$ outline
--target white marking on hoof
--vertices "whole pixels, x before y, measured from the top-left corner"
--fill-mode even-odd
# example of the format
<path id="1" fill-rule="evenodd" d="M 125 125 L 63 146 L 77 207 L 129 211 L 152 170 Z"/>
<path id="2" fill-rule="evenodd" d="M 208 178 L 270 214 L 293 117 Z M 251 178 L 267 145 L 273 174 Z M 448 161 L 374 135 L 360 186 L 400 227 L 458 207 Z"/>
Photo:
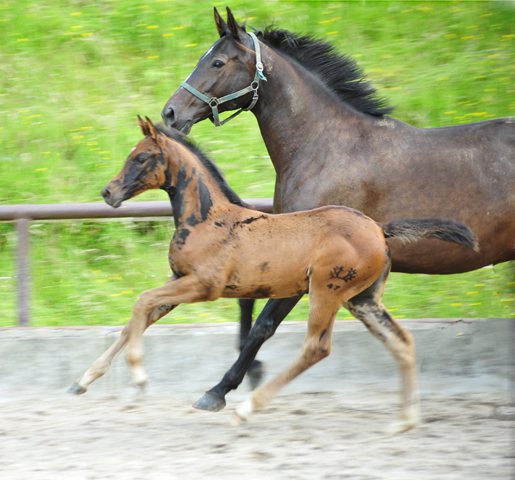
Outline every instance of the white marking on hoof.
<path id="1" fill-rule="evenodd" d="M 243 424 L 246 420 L 242 418 L 236 413 L 235 413 L 231 419 L 230 422 L 231 425 L 237 427 Z"/>
<path id="2" fill-rule="evenodd" d="M 419 423 L 419 419 L 420 415 L 418 406 L 410 406 L 401 416 L 402 418 L 386 427 L 385 432 L 390 435 L 395 435 L 404 432 L 413 428 Z"/>
<path id="3" fill-rule="evenodd" d="M 142 391 L 144 392 L 146 384 L 149 378 L 145 371 L 145 370 L 142 366 L 138 366 L 138 367 L 133 368 L 132 374 L 134 383 L 139 386 Z"/>
<path id="4" fill-rule="evenodd" d="M 250 397 L 241 403 L 240 403 L 236 410 L 235 421 L 239 425 L 245 421 L 247 421 L 253 412 L 254 408 L 252 404 L 252 398 Z"/>

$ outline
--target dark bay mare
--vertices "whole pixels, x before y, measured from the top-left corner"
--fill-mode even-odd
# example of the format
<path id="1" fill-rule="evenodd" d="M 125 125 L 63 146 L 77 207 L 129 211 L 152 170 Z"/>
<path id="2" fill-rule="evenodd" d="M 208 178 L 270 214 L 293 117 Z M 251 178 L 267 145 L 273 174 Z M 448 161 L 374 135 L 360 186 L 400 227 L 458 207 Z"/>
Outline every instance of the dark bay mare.
<path id="1" fill-rule="evenodd" d="M 384 308 L 381 298 L 391 265 L 389 250 L 384 238 L 397 238 L 405 242 L 431 237 L 458 244 L 460 249 L 477 248 L 476 239 L 468 227 L 452 220 L 426 219 L 397 220 L 381 225 L 357 211 L 341 206 L 330 206 L 307 211 L 278 215 L 264 214 L 248 208 L 227 184 L 214 164 L 180 135 L 164 127 L 155 127 L 148 118 L 146 123 L 138 117 L 144 138 L 133 148 L 122 169 L 102 191 L 105 201 L 113 207 L 149 189 L 164 189 L 170 196 L 176 229 L 169 249 L 169 261 L 173 275 L 165 285 L 142 293 L 133 310 L 132 316 L 116 341 L 71 388 L 72 393 L 83 393 L 94 380 L 104 374 L 121 350 L 128 344 L 127 356 L 134 382 L 143 387 L 148 379 L 142 363 L 142 336 L 145 329 L 182 303 L 210 301 L 220 298 L 277 298 L 298 297 L 309 292 L 310 305 L 306 339 L 298 358 L 273 381 L 260 388 L 237 408 L 237 420 L 241 422 L 249 417 L 253 411 L 267 404 L 283 386 L 311 366 L 330 354 L 334 318 L 343 305 L 391 350 L 401 372 L 403 388 L 400 421 L 394 424 L 393 432 L 412 428 L 419 418 L 414 349 L 412 336 L 398 324 Z"/>
<path id="2" fill-rule="evenodd" d="M 479 239 L 480 253 L 430 239 L 404 246 L 396 239 L 388 239 L 392 255 L 392 271 L 412 273 L 445 274 L 464 272 L 515 259 L 515 118 L 510 117 L 450 127 L 419 129 L 387 116 L 389 110 L 353 60 L 340 54 L 329 43 L 307 36 L 300 36 L 281 29 L 266 29 L 255 34 L 256 41 L 235 20 L 229 9 L 227 24 L 215 10 L 215 20 L 220 38 L 201 59 L 189 77 L 167 102 L 162 113 L 165 123 L 187 133 L 194 124 L 221 112 L 250 107 L 258 122 L 261 133 L 276 172 L 274 212 L 292 212 L 331 204 L 351 206 L 381 223 L 397 218 L 418 218 L 433 217 L 452 218 L 468 224 Z M 218 386 L 209 392 L 221 401 L 206 400 L 203 407 L 215 410 L 223 407 L 225 394 L 238 385 L 260 346 L 275 330 L 300 298 L 295 297 L 288 299 L 272 299 L 267 303 L 246 343 L 246 335 L 251 325 L 252 301 L 242 301 L 242 333 L 240 358 Z M 210 103 L 199 97 L 200 92 Z"/>

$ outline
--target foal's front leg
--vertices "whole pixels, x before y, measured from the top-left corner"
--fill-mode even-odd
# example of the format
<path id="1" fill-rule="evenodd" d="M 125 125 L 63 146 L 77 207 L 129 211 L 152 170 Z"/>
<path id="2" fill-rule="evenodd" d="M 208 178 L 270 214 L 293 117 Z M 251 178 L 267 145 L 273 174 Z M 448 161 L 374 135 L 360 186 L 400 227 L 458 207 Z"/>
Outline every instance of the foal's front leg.
<path id="1" fill-rule="evenodd" d="M 127 357 L 130 368 L 133 381 L 143 389 L 148 379 L 147 375 L 142 363 L 143 351 L 143 344 L 142 337 L 144 332 L 147 327 L 147 320 L 154 315 L 163 306 L 172 305 L 176 306 L 183 303 L 192 303 L 209 300 L 213 300 L 219 296 L 213 294 L 212 290 L 201 283 L 195 275 L 187 275 L 168 282 L 163 286 L 142 293 L 134 308 L 130 322 L 132 323 L 129 334 L 129 343 Z"/>
<path id="2" fill-rule="evenodd" d="M 130 320 L 122 330 L 119 337 L 107 351 L 99 357 L 83 375 L 69 388 L 68 392 L 74 394 L 79 395 L 85 393 L 89 385 L 107 372 L 111 365 L 128 343 L 131 325 Z M 164 305 L 157 308 L 148 318 L 146 328 L 151 325 L 164 316 L 176 307 L 176 305 Z"/>
<path id="3" fill-rule="evenodd" d="M 85 393 L 89 385 L 107 372 L 113 362 L 129 342 L 130 334 L 134 324 L 132 317 L 124 327 L 120 335 L 110 348 L 96 360 L 86 372 L 70 387 L 69 392 L 77 395 Z M 166 304 L 164 303 L 153 309 L 147 317 L 144 323 L 143 331 L 175 308 L 178 304 Z M 177 281 L 177 277 L 171 277 L 165 286 L 170 285 Z"/>

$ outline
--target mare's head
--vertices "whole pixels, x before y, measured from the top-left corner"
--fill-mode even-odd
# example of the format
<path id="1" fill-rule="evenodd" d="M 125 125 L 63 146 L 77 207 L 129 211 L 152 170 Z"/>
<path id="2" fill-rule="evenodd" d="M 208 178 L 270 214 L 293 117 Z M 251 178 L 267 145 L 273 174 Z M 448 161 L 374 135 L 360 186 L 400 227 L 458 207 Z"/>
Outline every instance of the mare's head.
<path id="1" fill-rule="evenodd" d="M 136 146 L 132 149 L 121 170 L 104 188 L 101 193 L 107 203 L 116 209 L 122 202 L 150 189 L 163 189 L 170 193 L 173 189 L 172 181 L 167 163 L 162 150 L 167 148 L 167 138 L 171 134 L 162 135 L 146 116 L 146 123 L 138 116 L 139 124 L 145 138 L 138 142 Z"/>
<path id="2" fill-rule="evenodd" d="M 164 123 L 187 134 L 194 123 L 218 116 L 217 112 L 240 109 L 253 109 L 256 103 L 275 110 L 281 108 L 281 88 L 293 88 L 292 80 L 277 63 L 272 74 L 273 52 L 284 54 L 283 58 L 296 63 L 309 72 L 333 92 L 341 100 L 359 112 L 379 117 L 392 112 L 386 101 L 378 96 L 376 90 L 368 81 L 364 72 L 350 56 L 340 54 L 330 42 L 307 35 L 300 35 L 282 29 L 268 28 L 255 34 L 246 33 L 244 25 L 240 27 L 227 7 L 227 24 L 220 16 L 215 8 L 215 21 L 220 38 L 200 59 L 193 72 L 167 102 L 162 112 Z M 264 75 L 273 76 L 274 82 L 268 85 L 262 82 L 267 77 L 257 72 L 260 61 L 254 42 L 258 40 L 267 47 L 264 53 L 269 63 Z M 269 101 L 265 103 L 257 99 L 257 94 L 269 95 Z M 312 97 L 313 104 L 318 102 L 316 89 Z"/>
<path id="3" fill-rule="evenodd" d="M 215 7 L 214 12 L 215 22 L 220 38 L 200 59 L 195 69 L 186 80 L 187 84 L 195 89 L 209 99 L 220 98 L 246 88 L 254 82 L 256 71 L 256 56 L 254 52 L 253 39 L 246 33 L 245 27 L 239 26 L 228 7 L 227 10 L 227 24 L 221 17 Z M 167 102 L 162 112 L 163 121 L 167 125 L 188 134 L 193 124 L 212 116 L 212 109 L 206 101 L 202 100 L 182 86 Z M 222 112 L 247 107 L 251 104 L 253 97 L 253 92 L 249 92 L 239 97 L 220 104 L 217 111 Z"/>

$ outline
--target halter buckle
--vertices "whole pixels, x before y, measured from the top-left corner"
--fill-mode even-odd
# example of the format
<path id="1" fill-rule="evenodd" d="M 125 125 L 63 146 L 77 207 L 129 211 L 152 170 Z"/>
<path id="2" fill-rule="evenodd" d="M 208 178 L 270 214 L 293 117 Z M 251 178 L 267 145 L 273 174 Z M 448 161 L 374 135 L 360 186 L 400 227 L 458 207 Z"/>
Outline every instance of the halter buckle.
<path id="1" fill-rule="evenodd" d="M 259 97 L 257 92 L 259 87 L 259 80 L 266 81 L 267 80 L 263 73 L 264 67 L 261 61 L 259 41 L 253 33 L 249 33 L 249 35 L 252 39 L 255 47 L 256 63 L 256 74 L 250 86 L 231 94 L 219 98 L 215 97 L 210 98 L 191 86 L 185 80 L 180 84 L 183 87 L 195 96 L 206 103 L 212 110 L 213 119 L 212 120 L 215 126 L 221 126 L 242 112 L 250 110 L 254 107 Z M 224 120 L 220 122 L 218 108 L 220 104 L 240 97 L 249 93 L 253 92 L 252 102 L 245 108 L 241 108 L 241 109 Z"/>

